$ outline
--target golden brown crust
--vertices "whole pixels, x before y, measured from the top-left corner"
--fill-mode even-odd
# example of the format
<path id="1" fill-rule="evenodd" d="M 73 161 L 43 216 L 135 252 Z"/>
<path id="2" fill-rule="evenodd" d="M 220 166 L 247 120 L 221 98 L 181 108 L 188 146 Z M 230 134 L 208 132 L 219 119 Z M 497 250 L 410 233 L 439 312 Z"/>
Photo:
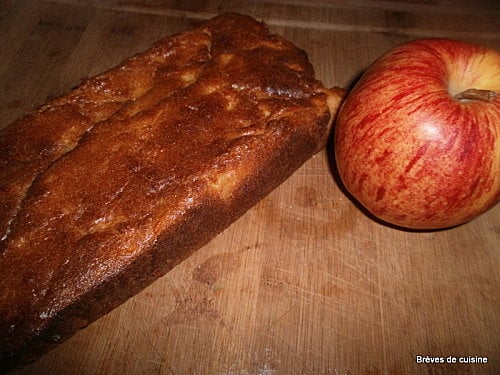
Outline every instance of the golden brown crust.
<path id="1" fill-rule="evenodd" d="M 17 209 L 5 215 L 11 223 L 4 236 L 0 266 L 5 271 L 0 282 L 0 323 L 2 360 L 16 363 L 32 359 L 126 300 L 206 243 L 282 182 L 325 144 L 331 122 L 340 100 L 340 91 L 328 91 L 315 79 L 306 54 L 281 38 L 269 34 L 265 26 L 248 17 L 231 14 L 217 17 L 196 29 L 164 40 L 142 55 L 141 66 L 120 78 L 116 78 L 124 68 L 117 67 L 100 78 L 128 82 L 128 93 L 121 97 L 120 105 L 94 118 L 71 108 L 67 111 L 72 115 L 85 117 L 83 137 L 41 167 L 26 173 L 26 193 L 21 192 Z M 176 53 L 187 57 L 182 67 L 162 66 L 153 70 L 149 64 L 159 56 L 159 49 L 165 55 Z M 130 84 L 135 74 L 147 76 L 135 95 Z M 42 112 L 38 111 L 21 121 L 35 122 Z M 31 147 L 33 130 L 27 123 L 26 138 Z M 17 154 L 13 151 L 4 164 L 15 163 Z M 65 102 L 76 95 L 77 90 L 58 100 Z M 98 98 L 92 104 L 95 108 L 108 99 Z"/>

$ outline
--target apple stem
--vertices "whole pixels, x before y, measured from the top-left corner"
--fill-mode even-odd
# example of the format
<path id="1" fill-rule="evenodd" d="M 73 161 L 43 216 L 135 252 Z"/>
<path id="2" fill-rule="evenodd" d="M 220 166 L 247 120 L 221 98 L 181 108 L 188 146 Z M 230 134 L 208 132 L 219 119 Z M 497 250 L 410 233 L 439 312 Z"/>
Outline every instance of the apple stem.
<path id="1" fill-rule="evenodd" d="M 469 89 L 466 90 L 454 96 L 455 99 L 460 100 L 478 100 L 487 102 L 492 101 L 494 100 L 497 95 L 496 91 L 491 90 Z"/>

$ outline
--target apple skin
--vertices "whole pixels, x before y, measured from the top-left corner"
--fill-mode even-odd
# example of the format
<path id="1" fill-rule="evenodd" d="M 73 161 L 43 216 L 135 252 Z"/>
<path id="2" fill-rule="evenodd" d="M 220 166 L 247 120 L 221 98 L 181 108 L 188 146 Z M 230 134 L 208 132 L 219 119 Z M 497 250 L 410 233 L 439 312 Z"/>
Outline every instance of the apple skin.
<path id="1" fill-rule="evenodd" d="M 367 69 L 345 99 L 338 115 L 335 130 L 334 149 L 339 175 L 346 188 L 358 202 L 379 219 L 400 227 L 416 229 L 441 229 L 459 225 L 476 217 L 496 205 L 500 199 L 500 53 L 492 49 L 454 40 L 436 38 L 415 40 L 396 47 L 384 54 Z M 488 99 L 457 99 L 456 95 L 470 88 L 487 91 Z"/>

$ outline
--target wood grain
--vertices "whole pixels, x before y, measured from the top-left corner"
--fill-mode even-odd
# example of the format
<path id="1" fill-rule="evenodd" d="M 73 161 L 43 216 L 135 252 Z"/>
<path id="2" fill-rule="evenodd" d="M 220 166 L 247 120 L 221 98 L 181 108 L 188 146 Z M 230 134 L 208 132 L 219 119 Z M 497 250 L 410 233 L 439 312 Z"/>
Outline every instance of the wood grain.
<path id="1" fill-rule="evenodd" d="M 330 146 L 311 159 L 286 182 L 205 247 L 141 293 L 17 374 L 496 374 L 500 373 L 500 252 L 500 211 L 498 207 L 466 225 L 445 231 L 417 232 L 396 230 L 372 219 L 348 198 L 336 177 Z M 266 21 L 274 32 L 280 33 L 307 51 L 319 78 L 327 85 L 349 86 L 376 57 L 396 44 L 419 37 L 436 36 L 457 38 L 500 49 L 500 8 L 497 1 L 367 1 L 363 0 L 283 1 L 173 1 L 165 0 L 47 1 L 12 0 L 0 2 L 0 128 L 27 111 L 78 84 L 81 78 L 103 71 L 161 38 L 223 12 L 238 11 Z M 416 364 L 417 356 L 487 356 L 488 364 Z"/>

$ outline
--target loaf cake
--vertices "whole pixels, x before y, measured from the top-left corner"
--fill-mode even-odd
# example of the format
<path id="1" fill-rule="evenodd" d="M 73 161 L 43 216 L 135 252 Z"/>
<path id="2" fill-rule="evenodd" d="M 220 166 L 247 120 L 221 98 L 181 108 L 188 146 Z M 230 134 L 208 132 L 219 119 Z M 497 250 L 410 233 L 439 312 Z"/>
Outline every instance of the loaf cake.
<path id="1" fill-rule="evenodd" d="M 137 293 L 209 241 L 280 184 L 314 154 L 324 147 L 343 92 L 340 88 L 327 89 L 316 79 L 306 54 L 282 37 L 270 34 L 266 26 L 247 16 L 226 13 L 191 29 L 166 38 L 107 72 L 84 81 L 78 88 L 41 106 L 0 131 L 0 320 L 0 362 L 5 370 L 31 361 Z"/>

